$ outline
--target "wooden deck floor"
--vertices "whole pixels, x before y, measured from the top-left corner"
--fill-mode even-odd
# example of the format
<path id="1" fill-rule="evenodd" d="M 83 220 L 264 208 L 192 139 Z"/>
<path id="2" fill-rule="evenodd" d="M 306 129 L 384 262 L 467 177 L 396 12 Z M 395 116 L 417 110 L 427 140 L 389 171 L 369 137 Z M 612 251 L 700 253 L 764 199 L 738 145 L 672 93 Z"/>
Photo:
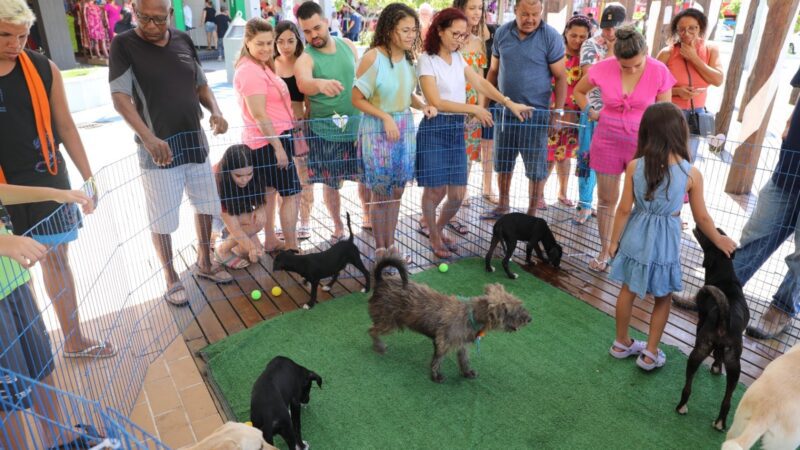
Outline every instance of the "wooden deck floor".
<path id="1" fill-rule="evenodd" d="M 184 337 L 201 371 L 205 374 L 205 363 L 197 352 L 209 344 L 276 316 L 297 309 L 307 302 L 309 294 L 296 275 L 283 272 L 271 273 L 272 259 L 267 256 L 258 263 L 234 273 L 236 281 L 228 285 L 217 285 L 188 275 L 185 283 L 192 298 L 191 311 L 180 311 Z M 545 264 L 524 267 L 528 272 L 612 316 L 620 285 L 607 279 L 605 274 L 598 274 L 588 269 L 588 262 L 600 246 L 594 219 L 581 227 L 571 223 L 572 209 L 552 205 L 543 213 L 565 251 L 561 269 L 557 270 Z M 416 231 L 419 212 L 419 188 L 408 189 L 404 197 L 397 232 L 399 245 L 414 259 L 410 271 L 415 272 L 432 267 L 439 262 L 429 249 L 427 239 Z M 493 222 L 481 221 L 478 215 L 490 205 L 478 196 L 474 196 L 471 207 L 462 209 L 457 217 L 471 229 L 468 235 L 458 239 L 458 257 L 484 256 L 488 248 Z M 783 341 L 756 341 L 745 337 L 745 349 L 742 360 L 743 373 L 742 381 L 748 385 L 759 375 L 768 363 L 795 342 L 800 334 L 796 326 Z M 673 308 L 663 339 L 666 344 L 678 346 L 686 355 L 693 348 L 697 314 Z M 684 236 L 682 255 L 687 292 L 695 292 L 702 283 L 702 255 L 687 230 Z M 374 241 L 370 233 L 361 230 L 359 208 L 353 188 L 353 195 L 342 195 L 342 209 L 351 212 L 357 244 L 368 267 L 374 258 Z M 302 243 L 303 251 L 314 252 L 328 247 L 327 239 L 333 231 L 318 195 L 313 216 L 313 238 Z M 351 266 L 329 293 L 319 291 L 319 301 L 325 301 L 360 290 L 363 286 L 363 278 Z M 649 327 L 649 314 L 653 306 L 652 298 L 635 302 L 631 326 L 646 333 Z M 751 283 L 755 292 L 762 291 L 763 295 L 752 300 L 751 310 L 763 307 L 772 291 L 762 285 L 766 283 L 756 277 Z M 194 247 L 187 247 L 179 253 L 188 268 L 197 256 Z M 280 285 L 285 293 L 277 298 L 267 294 L 274 285 Z M 249 299 L 250 291 L 258 289 L 264 293 L 262 300 L 255 302 Z M 523 210 L 519 202 L 512 202 L 512 208 Z M 219 402 L 220 410 L 227 412 L 224 402 Z M 613 330 L 609 330 L 608 342 L 613 341 Z M 727 220 L 729 229 L 734 221 Z"/>

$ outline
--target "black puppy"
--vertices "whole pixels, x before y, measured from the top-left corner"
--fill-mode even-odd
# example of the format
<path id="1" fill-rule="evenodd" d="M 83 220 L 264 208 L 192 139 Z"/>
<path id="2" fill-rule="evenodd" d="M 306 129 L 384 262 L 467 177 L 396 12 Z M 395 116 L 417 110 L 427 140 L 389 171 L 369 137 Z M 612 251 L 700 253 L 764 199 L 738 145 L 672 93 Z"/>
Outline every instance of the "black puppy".
<path id="1" fill-rule="evenodd" d="M 550 263 L 554 267 L 559 267 L 563 252 L 562 248 L 556 241 L 552 232 L 544 219 L 521 213 L 510 213 L 502 216 L 494 225 L 491 243 L 485 258 L 485 265 L 487 273 L 495 271 L 491 264 L 493 253 L 499 242 L 503 241 L 505 254 L 502 264 L 506 274 L 514 280 L 518 275 L 509 270 L 509 261 L 512 256 L 518 241 L 527 241 L 526 252 L 526 262 L 530 264 L 533 250 L 539 258 Z M 545 258 L 541 248 L 540 242 L 547 254 L 547 258 Z"/>
<path id="2" fill-rule="evenodd" d="M 697 326 L 695 347 L 688 358 L 685 383 L 676 412 L 685 415 L 688 411 L 687 403 L 691 394 L 693 378 L 701 363 L 713 352 L 714 361 L 711 368 L 712 374 L 721 374 L 723 362 L 727 373 L 726 389 L 718 417 L 712 424 L 719 431 L 725 430 L 732 395 L 740 376 L 740 359 L 742 351 L 742 336 L 749 319 L 749 311 L 741 284 L 734 271 L 732 254 L 730 259 L 710 241 L 699 229 L 695 229 L 694 234 L 704 252 L 705 284 L 696 296 L 699 317 Z M 722 230 L 718 229 L 721 234 L 725 234 Z"/>
<path id="3" fill-rule="evenodd" d="M 370 291 L 370 275 L 362 261 L 360 252 L 354 242 L 349 213 L 347 213 L 347 224 L 350 235 L 349 239 L 345 241 L 339 241 L 328 249 L 319 253 L 299 255 L 289 251 L 282 251 L 274 258 L 273 271 L 283 270 L 294 272 L 302 276 L 305 282 L 310 284 L 311 299 L 303 308 L 308 309 L 313 308 L 317 302 L 317 288 L 321 280 L 326 278 L 331 277 L 330 283 L 322 288 L 327 292 L 338 279 L 339 274 L 349 263 L 356 267 L 364 276 L 366 280 L 366 285 L 362 292 Z"/>
<path id="4" fill-rule="evenodd" d="M 286 442 L 290 450 L 301 450 L 308 447 L 301 437 L 301 405 L 308 404 L 310 391 L 313 381 L 321 388 L 322 378 L 317 374 L 298 364 L 286 357 L 276 356 L 267 365 L 265 369 L 254 384 L 251 395 L 250 418 L 253 426 L 261 430 L 265 441 L 270 444 L 274 443 L 273 438 L 276 434 L 282 436 Z"/>

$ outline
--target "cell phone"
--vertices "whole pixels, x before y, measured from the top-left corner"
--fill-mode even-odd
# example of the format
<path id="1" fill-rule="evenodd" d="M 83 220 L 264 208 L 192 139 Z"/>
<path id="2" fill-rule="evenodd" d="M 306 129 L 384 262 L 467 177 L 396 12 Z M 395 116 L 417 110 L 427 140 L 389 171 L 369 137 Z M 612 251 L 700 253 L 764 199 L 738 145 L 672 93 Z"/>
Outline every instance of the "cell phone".
<path id="1" fill-rule="evenodd" d="M 705 87 L 698 87 L 693 89 L 695 90 L 694 91 L 700 92 L 704 92 L 708 89 Z"/>

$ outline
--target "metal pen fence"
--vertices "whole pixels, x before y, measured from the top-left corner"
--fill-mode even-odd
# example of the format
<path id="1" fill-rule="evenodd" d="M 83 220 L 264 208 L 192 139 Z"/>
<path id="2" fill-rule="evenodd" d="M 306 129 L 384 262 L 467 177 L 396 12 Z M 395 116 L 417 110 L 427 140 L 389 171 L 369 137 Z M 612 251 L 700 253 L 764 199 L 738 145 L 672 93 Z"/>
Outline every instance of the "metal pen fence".
<path id="1" fill-rule="evenodd" d="M 7 345 L 0 353 L 0 405 L 3 409 L 0 448 L 47 448 L 82 424 L 87 426 L 79 429 L 92 444 L 120 448 L 167 448 L 128 419 L 149 365 L 210 302 L 223 300 L 222 292 L 199 292 L 187 282 L 190 273 L 204 272 L 206 258 L 228 264 L 262 264 L 271 272 L 269 246 L 295 247 L 308 252 L 326 248 L 343 233 L 333 216 L 351 215 L 357 243 L 367 261 L 376 259 L 375 239 L 391 235 L 398 253 L 409 255 L 414 265 L 423 266 L 441 260 L 486 255 L 493 221 L 484 219 L 494 206 L 483 194 L 481 165 L 469 162 L 465 152 L 465 115 L 443 114 L 430 120 L 407 113 L 392 116 L 400 132 L 397 139 L 388 139 L 381 123 L 365 126 L 357 117 L 312 120 L 254 147 L 241 147 L 243 128 L 216 137 L 191 132 L 168 139 L 176 162 L 203 162 L 164 168 L 147 168 L 147 155 L 131 155 L 96 172 L 98 208 L 92 215 L 79 215 L 73 206 L 65 205 L 28 234 L 56 236 L 45 262 L 32 271 L 31 297 L 0 300 L 16 322 L 3 324 Z M 704 175 L 706 205 L 716 225 L 738 240 L 756 205 L 756 194 L 773 176 L 780 150 L 768 147 L 750 148 L 730 141 L 725 144 L 726 152 L 761 152 L 748 167 L 714 153 L 708 137 L 698 137 L 699 147 L 694 165 Z M 495 110 L 494 137 L 494 169 L 507 174 L 508 210 L 524 212 L 542 205 L 530 201 L 530 179 L 546 180 L 552 164 L 548 163 L 546 146 L 551 125 L 548 111 L 539 111 L 523 123 L 501 110 Z M 572 265 L 586 264 L 600 249 L 596 218 L 580 225 L 574 222 L 575 208 L 560 203 L 556 179 L 548 181 L 544 189 L 545 210 L 536 211 L 549 222 Z M 783 260 L 795 252 L 793 242 L 780 240 L 744 288 L 752 311 L 763 312 L 783 282 L 788 269 Z M 690 234 L 693 221 L 687 207 L 680 214 L 686 224 L 681 251 L 686 292 L 691 293 L 703 284 L 702 253 Z M 447 252 L 434 253 L 421 217 L 438 205 L 437 215 L 445 231 Z M 75 346 L 83 338 L 112 345 L 116 355 L 73 358 Z M 725 181 L 745 167 L 754 181 L 751 194 L 725 194 Z M 764 343 L 773 357 L 798 341 L 797 324 L 787 333 Z M 169 281 L 181 280 L 187 296 L 186 306 L 175 306 L 164 299 Z M 765 225 L 784 237 L 792 234 L 797 217 Z M 567 197 L 579 198 L 572 159 Z M 230 268 L 234 284 L 252 278 L 248 272 Z M 381 198 L 364 198 L 359 183 L 366 182 Z M 614 134 L 604 137 L 624 146 L 630 146 L 630 138 Z M 580 130 L 577 120 L 559 124 L 564 130 Z M 254 280 L 265 292 L 276 279 Z M 154 240 L 152 232 L 171 235 L 171 241 Z M 212 237 L 210 218 L 225 215 L 227 220 L 216 220 Z M 225 161 L 226 152 L 236 153 L 247 155 Z M 797 215 L 795 207 L 785 203 L 782 210 Z M 257 263 L 249 261 L 252 249 L 260 256 Z M 350 267 L 344 277 L 362 276 Z M 274 151 L 279 142 L 287 158 Z M 268 186 L 276 190 L 274 195 L 263 195 Z M 298 283 L 291 278 L 280 278 L 282 283 Z M 16 271 L 7 278 L 20 281 Z"/>

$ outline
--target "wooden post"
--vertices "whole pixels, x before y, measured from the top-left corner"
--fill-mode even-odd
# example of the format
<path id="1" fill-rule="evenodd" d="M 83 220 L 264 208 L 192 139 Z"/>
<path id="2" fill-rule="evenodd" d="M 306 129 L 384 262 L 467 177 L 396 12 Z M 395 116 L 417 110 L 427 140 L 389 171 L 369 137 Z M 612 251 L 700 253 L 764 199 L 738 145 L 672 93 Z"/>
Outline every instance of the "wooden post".
<path id="1" fill-rule="evenodd" d="M 647 16 L 647 40 L 651 56 L 656 57 L 666 42 L 664 30 L 668 30 L 668 25 L 674 12 L 674 8 L 675 4 L 674 0 L 652 0 L 649 5 Z"/>
<path id="2" fill-rule="evenodd" d="M 619 0 L 618 2 L 622 4 L 626 9 L 626 22 L 632 21 L 634 10 L 635 10 L 636 0 Z"/>
<path id="3" fill-rule="evenodd" d="M 800 0 L 767 0 L 768 12 L 766 21 L 769 25 L 765 27 L 758 53 L 748 84 L 747 93 L 743 99 L 741 108 L 744 112 L 740 137 L 742 144 L 735 150 L 732 166 L 726 183 L 725 192 L 732 194 L 745 194 L 751 192 L 753 182 L 777 90 L 778 74 L 775 69 L 778 65 L 785 40 L 797 14 L 797 10 Z"/>
<path id="4" fill-rule="evenodd" d="M 567 0 L 545 0 L 545 13 L 546 23 L 554 27 L 555 29 L 560 31 L 564 29 L 566 22 L 572 14 L 572 2 Z"/>
<path id="5" fill-rule="evenodd" d="M 716 33 L 718 29 L 718 25 L 720 20 L 720 16 L 722 3 L 722 0 L 711 0 L 710 4 L 708 8 L 705 13 L 708 18 L 707 37 L 709 39 L 716 38 Z"/>
<path id="6" fill-rule="evenodd" d="M 716 133 L 728 135 L 738 94 L 746 56 L 751 42 L 751 33 L 755 24 L 756 12 L 762 0 L 753 0 L 744 4 L 737 19 L 736 32 L 733 49 L 726 76 L 723 97 L 720 108 L 716 115 Z"/>

